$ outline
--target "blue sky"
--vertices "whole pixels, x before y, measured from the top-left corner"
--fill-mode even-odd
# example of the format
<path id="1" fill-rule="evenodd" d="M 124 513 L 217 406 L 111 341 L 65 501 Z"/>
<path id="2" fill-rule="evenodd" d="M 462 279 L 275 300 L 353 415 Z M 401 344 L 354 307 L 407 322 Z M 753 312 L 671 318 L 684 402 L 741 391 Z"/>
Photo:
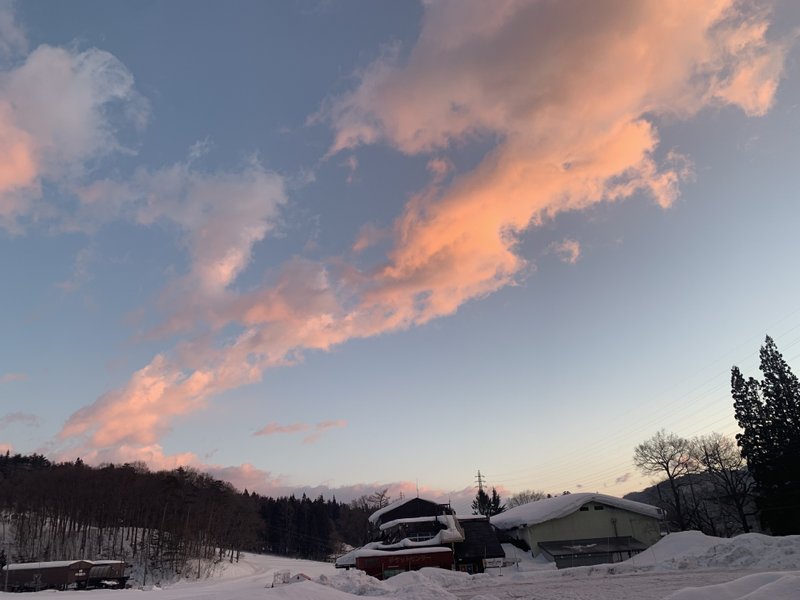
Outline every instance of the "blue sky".
<path id="1" fill-rule="evenodd" d="M 150 3 L 33 1 L 0 7 L 0 154 L 0 271 L 3 275 L 0 357 L 0 447 L 18 452 L 43 452 L 55 460 L 146 461 L 153 469 L 188 464 L 268 494 L 307 490 L 348 498 L 378 488 L 456 498 L 471 495 L 477 470 L 508 493 L 524 488 L 625 493 L 647 484 L 630 463 L 634 446 L 662 427 L 686 436 L 736 432 L 728 386 L 730 365 L 756 376 L 758 346 L 769 333 L 792 365 L 800 363 L 798 162 L 800 131 L 800 65 L 795 40 L 800 11 L 793 2 L 595 3 L 590 9 L 536 2 L 444 2 Z"/>

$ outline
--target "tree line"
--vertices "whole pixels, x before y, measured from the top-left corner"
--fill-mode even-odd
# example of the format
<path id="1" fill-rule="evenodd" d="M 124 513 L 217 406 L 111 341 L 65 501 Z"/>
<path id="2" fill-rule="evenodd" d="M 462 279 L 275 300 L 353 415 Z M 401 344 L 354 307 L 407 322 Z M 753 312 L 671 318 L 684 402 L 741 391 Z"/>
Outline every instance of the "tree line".
<path id="1" fill-rule="evenodd" d="M 662 477 L 651 493 L 651 499 L 664 508 L 672 527 L 679 530 L 696 529 L 712 535 L 731 535 L 752 530 L 754 526 L 777 535 L 800 534 L 800 383 L 769 336 L 760 350 L 760 367 L 762 379 L 746 378 L 735 365 L 731 372 L 731 389 L 735 417 L 741 429 L 734 439 L 716 433 L 691 439 L 662 430 L 635 448 L 633 462 L 643 473 Z"/>
<path id="2" fill-rule="evenodd" d="M 350 503 L 291 496 L 273 498 L 236 490 L 232 485 L 190 468 L 152 472 L 142 463 L 90 467 L 81 461 L 54 463 L 41 455 L 6 454 L 0 456 L 0 533 L 4 543 L 0 551 L 0 563 L 77 559 L 124 559 L 138 566 L 140 573 L 171 572 L 188 576 L 201 576 L 203 569 L 220 560 L 237 560 L 241 551 L 262 551 L 302 558 L 326 559 L 346 545 L 359 546 L 367 540 L 369 515 L 375 509 L 376 495 L 366 496 Z"/>

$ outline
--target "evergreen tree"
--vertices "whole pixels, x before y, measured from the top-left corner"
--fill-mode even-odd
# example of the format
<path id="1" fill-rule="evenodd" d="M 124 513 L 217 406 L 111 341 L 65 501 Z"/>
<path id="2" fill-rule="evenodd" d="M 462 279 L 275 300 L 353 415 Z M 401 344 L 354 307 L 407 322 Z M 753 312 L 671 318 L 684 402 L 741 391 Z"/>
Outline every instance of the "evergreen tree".
<path id="1" fill-rule="evenodd" d="M 502 501 L 500 495 L 497 493 L 495 488 L 492 488 L 492 492 L 490 504 L 490 514 L 487 516 L 492 516 L 500 513 L 506 510 L 506 505 Z"/>
<path id="2" fill-rule="evenodd" d="M 492 488 L 491 498 L 481 487 L 478 492 L 472 503 L 473 514 L 479 514 L 491 517 L 504 511 L 507 507 L 502 502 L 500 495 L 497 493 L 495 488 Z"/>
<path id="3" fill-rule="evenodd" d="M 800 472 L 800 383 L 783 358 L 772 339 L 768 335 L 760 352 L 760 369 L 764 377 L 760 382 L 751 377 L 747 381 L 736 366 L 732 368 L 731 384 L 736 419 L 743 431 L 735 437 L 745 459 L 757 485 L 759 506 L 763 524 L 775 534 L 783 535 L 800 533 Z"/>
<path id="4" fill-rule="evenodd" d="M 472 503 L 472 508 L 473 514 L 478 515 L 485 515 L 488 513 L 491 500 L 488 495 L 483 489 L 484 488 L 479 488 L 478 492 L 475 498 Z"/>

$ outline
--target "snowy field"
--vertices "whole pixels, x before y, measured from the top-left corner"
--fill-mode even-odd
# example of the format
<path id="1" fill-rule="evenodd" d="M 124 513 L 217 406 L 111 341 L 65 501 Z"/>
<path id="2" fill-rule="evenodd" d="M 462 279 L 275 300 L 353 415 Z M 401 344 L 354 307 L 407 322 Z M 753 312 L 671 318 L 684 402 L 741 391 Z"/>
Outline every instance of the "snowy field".
<path id="1" fill-rule="evenodd" d="M 668 536 L 645 552 L 624 563 L 556 570 L 531 560 L 492 573 L 473 576 L 437 569 L 401 574 L 385 582 L 380 582 L 358 571 L 338 571 L 330 564 L 260 555 L 247 555 L 237 564 L 227 565 L 218 578 L 176 583 L 168 587 L 117 591 L 63 592 L 41 592 L 36 596 L 56 594 L 58 598 L 78 598 L 96 600 L 183 600 L 196 599 L 219 600 L 367 600 L 371 598 L 386 600 L 786 600 L 800 600 L 800 536 L 774 538 L 757 534 L 749 534 L 730 539 L 712 538 L 696 532 L 685 532 Z M 271 587 L 274 573 L 283 569 L 311 577 L 310 581 Z"/>

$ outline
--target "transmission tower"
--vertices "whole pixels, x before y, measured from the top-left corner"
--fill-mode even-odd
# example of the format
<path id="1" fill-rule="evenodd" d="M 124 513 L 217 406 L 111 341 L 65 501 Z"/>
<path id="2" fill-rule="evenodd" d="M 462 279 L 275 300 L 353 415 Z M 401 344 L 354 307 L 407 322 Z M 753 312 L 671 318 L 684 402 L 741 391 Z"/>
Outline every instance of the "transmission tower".
<path id="1" fill-rule="evenodd" d="M 481 470 L 478 470 L 476 479 L 478 486 L 477 484 L 478 490 L 482 492 L 484 487 L 485 481 L 485 477 L 483 477 L 480 471 Z"/>

